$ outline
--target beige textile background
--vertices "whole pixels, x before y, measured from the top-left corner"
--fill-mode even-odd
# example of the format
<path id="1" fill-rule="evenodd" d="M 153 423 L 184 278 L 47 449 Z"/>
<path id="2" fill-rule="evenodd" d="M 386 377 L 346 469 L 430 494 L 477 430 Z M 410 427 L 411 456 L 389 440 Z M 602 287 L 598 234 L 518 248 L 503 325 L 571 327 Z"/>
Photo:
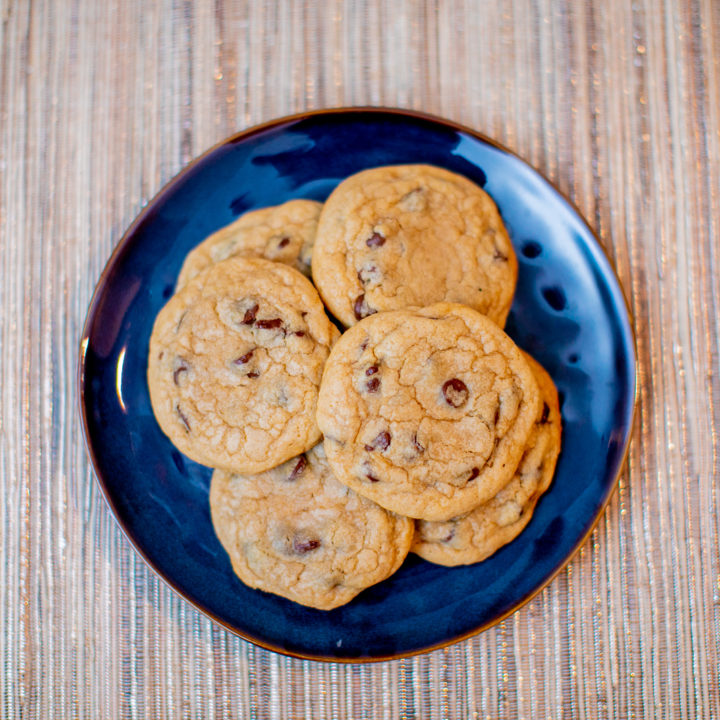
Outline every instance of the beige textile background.
<path id="1" fill-rule="evenodd" d="M 264 2 L 253 0 L 0 0 L 0 718 L 310 717 L 315 718 L 535 718 L 720 717 L 720 492 L 718 484 L 720 241 L 720 4 L 714 0 L 397 0 Z M 303 109 L 356 104 L 400 106 L 435 113 L 476 128 L 512 148 L 555 182 L 583 211 L 613 260 L 634 314 L 640 363 L 638 412 L 628 465 L 605 516 L 579 554 L 551 585 L 518 613 L 478 637 L 427 655 L 370 666 L 322 664 L 285 658 L 252 646 L 218 628 L 168 590 L 130 549 L 99 495 L 80 435 L 75 378 L 78 343 L 90 295 L 110 252 L 138 211 L 190 159 L 224 137 L 247 126 Z"/>

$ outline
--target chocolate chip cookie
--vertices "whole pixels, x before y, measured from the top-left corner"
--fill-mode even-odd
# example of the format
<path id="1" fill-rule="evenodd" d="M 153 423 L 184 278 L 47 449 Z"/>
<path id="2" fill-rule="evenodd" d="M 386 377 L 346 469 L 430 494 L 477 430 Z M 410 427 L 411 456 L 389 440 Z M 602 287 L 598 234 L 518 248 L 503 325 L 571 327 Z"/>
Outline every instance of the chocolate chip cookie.
<path id="1" fill-rule="evenodd" d="M 426 165 L 402 165 L 369 169 L 347 178 L 332 192 L 321 212 L 312 261 L 313 280 L 329 310 L 347 327 L 374 313 L 445 301 L 465 304 L 488 316 L 502 327 L 510 309 L 517 277 L 517 260 L 507 233 L 493 200 L 479 187 L 463 176 L 440 168 Z"/>
<path id="2" fill-rule="evenodd" d="M 493 321 L 468 307 L 456 304 L 441 303 L 422 309 L 410 309 L 372 315 L 350 328 L 333 347 L 325 368 L 319 394 L 317 420 L 324 435 L 327 458 L 338 480 L 390 510 L 410 517 L 431 520 L 449 520 L 492 498 L 513 477 L 541 405 L 540 392 L 528 363 L 510 338 Z"/>
<path id="3" fill-rule="evenodd" d="M 210 505 L 213 523 L 217 536 L 229 555 L 235 572 L 246 585 L 277 594 L 307 606 L 327 610 L 346 604 L 362 590 L 385 579 L 399 568 L 407 554 L 413 537 L 413 521 L 387 511 L 338 482 L 327 464 L 322 444 L 272 470 L 249 477 L 216 470 L 211 482 Z"/>
<path id="4" fill-rule="evenodd" d="M 170 299 L 156 319 L 149 347 L 148 380 L 153 411 L 162 429 L 180 451 L 202 464 L 248 474 L 269 469 L 313 446 L 321 437 L 315 418 L 317 395 L 323 367 L 331 346 L 339 333 L 326 316 L 319 296 L 308 279 L 289 266 L 262 259 L 234 257 L 209 267 Z"/>
<path id="5" fill-rule="evenodd" d="M 305 275 L 310 276 L 311 255 L 316 233 L 318 220 L 322 204 L 313 200 L 295 199 L 279 205 L 247 212 L 232 223 L 212 234 L 191 251 L 186 258 L 180 272 L 177 283 L 177 289 L 181 288 L 202 271 L 211 265 L 233 256 L 260 257 L 293 266 Z"/>
<path id="6" fill-rule="evenodd" d="M 529 522 L 538 499 L 547 489 L 552 479 L 561 444 L 561 420 L 557 391 L 552 380 L 545 370 L 529 356 L 525 356 L 538 382 L 543 402 L 517 470 L 512 480 L 495 497 L 466 514 L 446 522 L 417 521 L 412 551 L 428 561 L 448 566 L 474 563 L 484 560 L 501 547 L 517 537 Z"/>

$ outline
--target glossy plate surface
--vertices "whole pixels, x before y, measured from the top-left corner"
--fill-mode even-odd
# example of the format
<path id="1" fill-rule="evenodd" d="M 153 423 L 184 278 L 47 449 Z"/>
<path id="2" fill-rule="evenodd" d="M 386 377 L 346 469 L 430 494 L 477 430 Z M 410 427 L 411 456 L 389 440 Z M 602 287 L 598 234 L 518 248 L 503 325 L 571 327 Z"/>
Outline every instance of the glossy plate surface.
<path id="1" fill-rule="evenodd" d="M 627 448 L 633 416 L 635 388 L 634 340 L 625 302 L 611 266 L 593 234 L 576 210 L 544 179 L 519 158 L 472 131 L 435 118 L 391 110 L 354 109 L 313 113 L 282 119 L 242 133 L 218 145 L 183 171 L 148 205 L 122 239 L 102 275 L 90 307 L 82 341 L 79 373 L 82 413 L 87 444 L 101 488 L 124 533 L 153 569 L 186 599 L 227 628 L 263 646 L 288 654 L 321 659 L 359 661 L 403 656 L 453 642 L 494 624 L 535 595 L 567 562 L 595 524 L 615 486 Z M 451 569 L 432 565 L 411 555 L 396 575 L 363 593 L 348 605 L 330 612 L 316 611 L 244 586 L 234 575 L 209 521 L 208 490 L 211 471 L 183 457 L 162 433 L 152 414 L 145 375 L 149 337 L 156 314 L 170 296 L 185 254 L 206 236 L 245 211 L 295 198 L 324 199 L 343 177 L 372 166 L 415 162 L 435 164 L 465 175 L 484 187 L 500 208 L 519 258 L 519 283 L 506 331 L 547 368 L 559 388 L 564 426 L 563 446 L 554 481 L 522 535 L 482 564 Z"/>

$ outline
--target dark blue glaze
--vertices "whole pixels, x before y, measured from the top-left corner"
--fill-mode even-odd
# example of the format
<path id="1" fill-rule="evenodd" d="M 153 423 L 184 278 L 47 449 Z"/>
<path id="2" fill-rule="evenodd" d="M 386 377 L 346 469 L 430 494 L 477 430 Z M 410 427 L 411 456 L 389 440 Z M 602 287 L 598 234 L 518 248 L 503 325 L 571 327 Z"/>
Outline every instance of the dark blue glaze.
<path id="1" fill-rule="evenodd" d="M 250 639 L 283 652 L 321 658 L 358 659 L 398 656 L 445 644 L 493 623 L 529 598 L 563 566 L 592 527 L 614 487 L 629 439 L 635 391 L 635 360 L 632 330 L 617 279 L 591 231 L 575 210 L 549 183 L 521 160 L 471 132 L 434 119 L 389 111 L 353 110 L 294 118 L 242 134 L 221 144 L 171 182 L 145 210 L 120 243 L 99 284 L 87 319 L 80 375 L 87 441 L 101 487 L 124 532 L 156 571 L 182 595 L 223 624 Z M 482 564 L 451 569 L 431 565 L 411 555 L 395 576 L 363 593 L 347 606 L 328 612 L 315 611 L 246 587 L 236 579 L 211 526 L 208 505 L 209 470 L 181 456 L 164 436 L 153 418 L 145 377 L 148 343 L 154 318 L 171 293 L 184 256 L 199 241 L 246 210 L 301 197 L 323 200 L 341 178 L 370 166 L 411 162 L 431 163 L 462 173 L 484 186 L 498 204 L 509 229 L 520 263 L 518 290 L 507 326 L 508 333 L 548 369 L 561 392 L 564 429 L 563 447 L 554 481 L 522 535 Z"/>

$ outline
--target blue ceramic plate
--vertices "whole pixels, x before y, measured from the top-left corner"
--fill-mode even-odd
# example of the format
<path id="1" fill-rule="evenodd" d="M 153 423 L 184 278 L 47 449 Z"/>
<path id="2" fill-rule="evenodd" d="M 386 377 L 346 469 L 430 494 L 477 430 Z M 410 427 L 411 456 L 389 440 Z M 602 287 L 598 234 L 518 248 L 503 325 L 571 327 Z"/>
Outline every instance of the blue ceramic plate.
<path id="1" fill-rule="evenodd" d="M 92 300 L 82 340 L 79 373 L 82 413 L 87 445 L 103 494 L 129 540 L 153 569 L 184 598 L 226 628 L 259 645 L 287 654 L 316 659 L 360 661 L 399 657 L 445 645 L 490 627 L 530 599 L 562 569 L 595 525 L 615 486 L 628 446 L 634 407 L 635 383 L 634 338 L 624 298 L 610 263 L 583 218 L 559 192 L 521 159 L 473 131 L 436 118 L 397 110 L 347 109 L 312 113 L 281 119 L 238 134 L 210 150 L 171 181 L 145 209 L 123 237 L 105 269 Z M 186 253 L 209 234 L 246 211 L 296 198 L 324 199 L 341 179 L 370 166 L 416 162 L 431 163 L 465 175 L 484 187 L 500 208 L 519 258 L 519 283 L 506 331 L 547 368 L 559 388 L 564 426 L 563 446 L 553 483 L 522 535 L 483 563 L 455 569 L 432 565 L 411 555 L 393 577 L 362 593 L 348 605 L 329 612 L 316 611 L 244 586 L 233 574 L 230 563 L 213 532 L 207 502 L 211 471 L 182 456 L 162 433 L 153 416 L 145 376 L 149 338 L 155 316 L 173 292 L 175 280 Z"/>

